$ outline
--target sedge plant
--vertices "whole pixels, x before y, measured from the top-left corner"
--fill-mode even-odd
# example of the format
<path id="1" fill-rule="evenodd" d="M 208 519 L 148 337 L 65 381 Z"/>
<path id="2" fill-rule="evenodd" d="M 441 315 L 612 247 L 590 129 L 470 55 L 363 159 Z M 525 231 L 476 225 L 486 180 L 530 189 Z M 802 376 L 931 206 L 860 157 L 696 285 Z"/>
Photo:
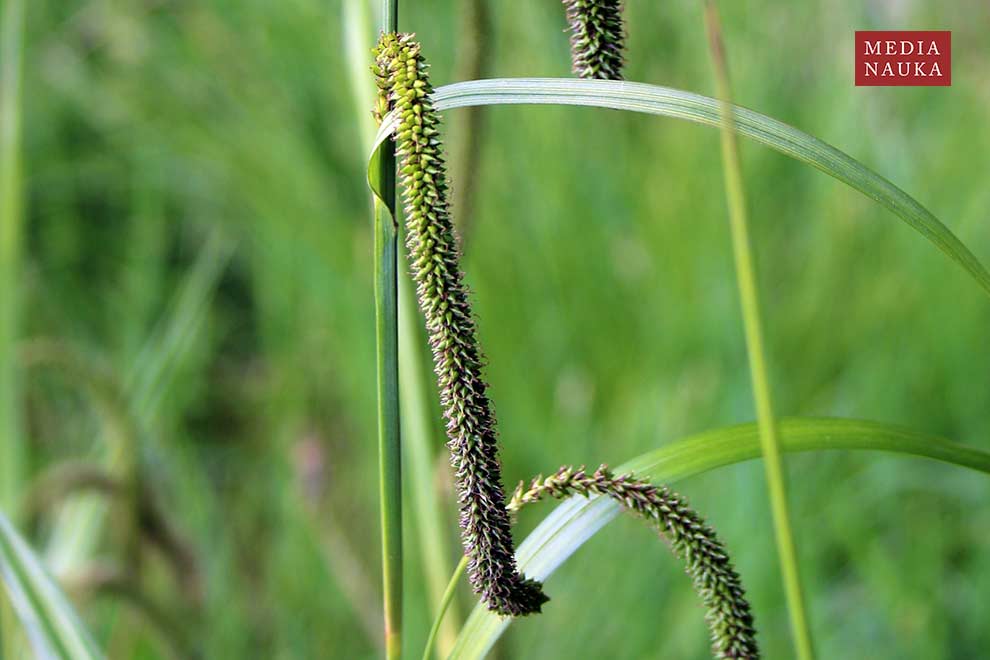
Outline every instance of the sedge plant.
<path id="1" fill-rule="evenodd" d="M 427 645 L 427 657 L 459 574 L 464 568 L 483 608 L 505 623 L 509 618 L 539 612 L 548 599 L 536 574 L 527 574 L 513 543 L 507 513 L 546 495 L 609 499 L 655 523 L 687 566 L 708 613 L 715 657 L 758 657 L 753 618 L 740 581 L 715 533 L 677 495 L 628 473 L 616 477 L 604 465 L 592 474 L 564 466 L 550 478 L 536 478 L 527 489 L 521 486 L 507 506 L 501 479 L 494 417 L 482 373 L 483 358 L 459 260 L 460 251 L 451 215 L 438 109 L 502 103 L 559 103 L 589 105 L 667 114 L 721 126 L 726 187 L 737 274 L 761 443 L 796 652 L 801 659 L 814 657 L 789 519 L 782 455 L 782 438 L 772 406 L 752 248 L 750 242 L 736 136 L 754 124 L 764 125 L 747 133 L 868 193 L 881 188 L 880 199 L 970 272 L 985 289 L 990 281 L 983 266 L 941 223 L 901 191 L 857 164 L 845 170 L 827 157 L 836 151 L 805 136 L 790 145 L 764 129 L 773 122 L 739 120 L 729 89 L 726 57 L 715 6 L 707 1 L 705 14 L 720 100 L 680 97 L 680 105 L 693 107 L 690 115 L 670 106 L 644 110 L 645 90 L 604 84 L 580 85 L 548 80 L 479 81 L 434 91 L 419 44 L 412 35 L 384 30 L 376 50 L 373 70 L 381 92 L 375 114 L 381 125 L 375 148 L 386 147 L 390 135 L 395 137 L 398 177 L 403 192 L 409 261 L 432 350 L 456 482 L 465 559 L 445 593 Z M 572 67 L 580 77 L 615 81 L 622 79 L 624 29 L 619 2 L 564 0 L 571 31 Z M 487 651 L 499 633 L 477 628 L 472 614 L 452 655 L 465 658 Z M 381 201 L 385 173 L 380 168 L 371 183 Z M 387 158 L 376 150 L 372 167 L 382 168 Z M 470 636 L 481 635 L 483 641 L 471 646 Z M 709 550 L 690 546 L 692 538 Z"/>
<path id="2" fill-rule="evenodd" d="M 394 111 L 401 120 L 396 131 L 397 166 L 404 198 L 409 260 L 427 327 L 447 426 L 448 442 L 457 485 L 461 527 L 468 574 L 473 587 L 490 610 L 504 616 L 520 616 L 537 613 L 548 599 L 539 583 L 520 574 L 515 564 L 514 547 L 498 457 L 494 415 L 482 375 L 483 360 L 459 261 L 460 252 L 450 214 L 445 159 L 439 134 L 439 119 L 428 96 L 433 92 L 420 46 L 410 34 L 384 33 L 375 51 L 376 63 L 373 69 L 380 89 L 379 114 Z M 642 516 L 654 520 L 663 533 L 670 535 L 675 554 L 685 559 L 702 600 L 706 603 L 716 657 L 758 657 L 750 609 L 738 578 L 721 543 L 699 517 L 676 496 L 626 475 L 615 478 L 604 466 L 590 476 L 564 467 L 552 479 L 535 481 L 529 490 L 517 493 L 515 508 L 547 494 L 558 496 L 573 492 L 612 496 Z"/>
<path id="3" fill-rule="evenodd" d="M 382 520 L 385 587 L 383 591 L 386 632 L 380 642 L 387 656 L 396 658 L 427 631 L 403 629 L 424 621 L 409 610 L 418 583 L 410 558 L 422 560 L 434 620 L 423 657 L 477 658 L 484 656 L 518 616 L 568 606 L 550 578 L 571 554 L 624 511 L 645 520 L 680 558 L 700 604 L 696 618 L 707 619 L 713 654 L 722 657 L 754 657 L 761 649 L 770 653 L 781 634 L 767 632 L 777 622 L 771 612 L 761 612 L 762 599 L 749 606 L 743 584 L 754 587 L 747 562 L 732 563 L 728 549 L 740 550 L 738 532 L 723 526 L 721 536 L 672 489 L 680 480 L 745 461 L 762 459 L 772 500 L 773 528 L 752 530 L 770 539 L 774 530 L 779 540 L 789 536 L 793 541 L 780 543 L 781 577 L 789 602 L 796 657 L 812 654 L 810 628 L 824 625 L 822 611 L 804 610 L 793 540 L 789 525 L 782 458 L 792 452 L 867 451 L 916 456 L 990 473 L 990 453 L 896 426 L 860 420 L 780 417 L 772 404 L 770 381 L 783 380 L 786 374 L 772 374 L 772 349 L 762 338 L 765 326 L 760 309 L 755 250 L 752 245 L 736 138 L 741 135 L 830 175 L 859 191 L 911 227 L 958 264 L 982 287 L 990 292 L 990 277 L 977 258 L 940 220 L 897 186 L 837 149 L 797 129 L 762 114 L 732 105 L 728 84 L 728 60 L 720 39 L 711 39 L 718 94 L 713 98 L 650 84 L 623 81 L 623 44 L 626 34 L 620 2 L 603 0 L 568 0 L 558 5 L 560 23 L 570 25 L 574 78 L 537 78 L 474 80 L 486 76 L 475 52 L 473 65 L 457 69 L 458 83 L 432 87 L 424 53 L 415 38 L 398 30 L 398 0 L 386 0 L 383 9 L 382 39 L 376 63 L 382 94 L 378 110 L 381 126 L 376 137 L 370 129 L 363 137 L 376 143 L 370 177 L 376 196 L 376 285 Z M 478 155 L 454 159 L 454 173 L 448 178 L 444 160 L 442 114 L 456 112 L 461 120 L 494 104 L 548 104 L 602 107 L 685 120 L 720 129 L 724 151 L 724 167 L 733 251 L 725 253 L 725 262 L 735 259 L 743 322 L 740 337 L 745 339 L 758 422 L 713 430 L 671 443 L 621 464 L 590 470 L 567 467 L 547 471 L 548 476 L 526 481 L 510 499 L 500 472 L 499 446 L 517 447 L 523 443 L 514 430 L 500 443 L 485 376 L 487 371 L 480 344 L 487 328 L 477 325 L 461 259 L 457 229 L 469 225 L 472 201 L 449 202 L 452 183 L 458 193 L 471 184 L 471 172 Z M 75 500 L 81 489 L 97 493 L 96 507 L 69 505 L 77 515 L 54 519 L 57 534 L 48 550 L 48 565 L 31 546 L 37 541 L 22 531 L 30 528 L 18 520 L 16 508 L 0 512 L 0 561 L 3 597 L 17 621 L 6 621 L 3 632 L 10 656 L 23 655 L 16 647 L 25 644 L 39 657 L 70 658 L 100 658 L 105 647 L 113 657 L 139 649 L 129 641 L 129 619 L 116 616 L 108 631 L 99 607 L 93 615 L 88 602 L 82 600 L 82 617 L 75 613 L 72 601 L 60 592 L 64 577 L 52 570 L 52 557 L 70 555 L 72 568 L 99 568 L 93 560 L 108 557 L 93 554 L 108 545 L 95 543 L 110 526 L 102 511 L 106 500 L 116 501 L 122 491 L 143 498 L 146 491 L 134 489 L 130 468 L 106 459 L 95 465 L 65 462 L 47 470 L 34 455 L 26 465 L 39 468 L 35 476 L 18 466 L 16 479 L 4 482 L 17 499 L 31 506 L 32 517 L 45 516 L 58 499 Z M 105 401 L 101 389 L 91 392 L 93 403 L 109 413 L 98 431 L 105 446 L 112 447 L 115 417 L 129 420 L 136 450 L 131 458 L 150 455 L 158 467 L 177 458 L 168 442 L 145 438 L 148 430 L 157 430 L 168 414 L 160 405 L 173 370 L 189 350 L 190 340 L 206 322 L 206 307 L 214 289 L 225 290 L 217 282 L 230 256 L 225 241 L 208 240 L 182 294 L 146 350 L 124 361 L 130 368 L 116 377 L 116 394 Z M 444 554 L 444 543 L 430 544 L 430 535 L 456 537 L 452 522 L 445 530 L 437 502 L 447 494 L 440 489 L 430 491 L 433 462 L 430 428 L 440 423 L 440 415 L 428 421 L 429 407 L 407 402 L 427 402 L 436 393 L 442 397 L 449 447 L 455 470 L 455 488 L 461 515 L 465 557 L 444 590 L 444 578 L 453 557 L 433 557 Z M 259 624 L 262 648 L 284 656 L 286 648 L 270 640 L 283 638 L 276 620 L 291 617 L 293 627 L 306 628 L 305 614 L 271 597 L 272 591 L 252 592 L 266 595 L 251 604 L 259 608 L 251 621 Z M 15 9 L 30 6 L 18 0 L 4 1 L 4 39 L 2 47 L 4 122 L 11 122 L 6 108 L 18 104 L 19 94 L 10 94 L 15 59 L 9 55 L 21 48 L 19 40 L 7 38 L 23 29 Z M 164 635 L 178 642 L 173 652 L 184 657 L 202 649 L 206 655 L 216 655 L 215 641 L 196 639 L 202 632 L 194 623 L 177 617 L 159 621 L 161 629 L 178 629 Z M 305 209 L 305 204 L 291 207 L 298 190 L 280 194 L 273 188 L 241 186 L 239 192 L 279 220 Z M 174 15 L 184 28 L 197 28 L 204 43 L 232 45 L 240 43 L 219 21 L 210 22 L 210 9 L 199 8 Z M 515 511 L 549 499 L 563 500 L 517 545 L 511 534 Z M 223 620 L 209 619 L 207 628 L 229 630 L 239 613 L 225 590 L 216 591 L 216 579 L 203 581 L 209 600 L 221 604 L 203 613 Z M 238 116 L 259 112 L 280 127 L 287 116 L 260 102 L 269 94 L 251 94 L 249 85 L 234 84 L 227 88 L 240 103 Z M 14 171 L 15 190 L 20 188 L 18 148 L 20 123 L 13 134 L 5 130 L 1 165 L 5 176 Z M 478 591 L 479 601 L 462 626 L 459 617 L 449 609 L 456 600 L 464 574 Z M 258 169 L 246 168 L 252 182 L 259 180 L 258 173 L 273 173 L 289 161 L 276 147 L 248 160 Z M 123 600 L 143 598 L 118 572 L 91 572 L 106 589 L 116 589 Z M 415 279 L 421 310 L 403 320 L 400 307 L 405 299 L 400 283 L 407 268 Z M 429 392 L 417 375 L 413 351 L 425 354 L 429 349 L 437 374 L 437 392 Z M 361 45 L 359 33 L 347 40 L 353 72 L 366 71 L 370 43 Z M 647 604 L 622 603 L 620 598 L 609 606 L 616 611 L 640 609 L 662 621 L 682 620 L 675 614 Z M 220 131 L 226 139 L 214 145 L 213 157 L 241 143 L 235 139 L 248 124 L 237 121 Z M 479 139 L 480 122 L 466 121 L 458 138 L 470 153 L 487 142 Z M 159 160 L 154 130 L 146 133 L 150 143 L 140 150 L 151 158 L 134 160 L 138 170 L 154 171 Z M 118 92 L 104 95 L 108 105 L 116 102 L 114 116 L 128 116 L 128 107 L 120 104 L 122 89 L 92 81 L 98 90 Z M 412 552 L 403 553 L 402 532 L 411 518 L 420 533 Z M 280 482 L 272 473 L 268 452 L 257 474 L 273 484 L 260 498 L 278 491 Z M 275 299 L 295 297 L 281 289 L 278 277 L 258 267 Z M 149 506 L 154 500 L 137 499 L 145 525 L 154 524 L 161 511 Z M 3 194 L 1 222 L 16 218 L 18 232 L 23 224 L 23 213 L 11 215 L 7 203 L 18 198 Z M 12 276 L 0 283 L 7 292 L 20 281 L 21 267 L 11 263 Z M 713 9 L 705 11 L 710 36 L 720 33 Z M 265 240 L 286 237 L 275 221 L 264 232 Z M 47 366 L 65 372 L 71 385 L 73 368 L 54 359 Z M 130 346 L 137 348 L 142 331 L 137 326 L 128 331 Z M 307 148 L 288 150 L 289 155 L 306 155 L 312 134 L 299 139 Z M 291 249 L 288 257 L 260 262 L 266 264 L 293 262 L 298 255 Z M 254 571 L 255 541 L 266 542 L 252 534 L 247 538 Z M 82 543 L 64 543 L 57 540 L 76 530 Z M 410 251 L 407 267 L 400 258 L 400 236 Z M 183 462 L 182 469 L 166 467 L 162 472 L 192 472 L 193 462 Z M 8 458 L 29 445 L 4 444 Z M 373 589 L 359 588 L 363 605 L 376 595 Z M 408 478 L 405 487 L 413 505 L 404 509 L 402 474 Z M 220 510 L 216 519 L 239 518 L 239 512 Z M 233 640 L 239 649 L 248 648 L 259 639 Z M 330 194 L 318 206 L 323 212 L 334 209 Z M 377 630 L 376 612 L 372 611 L 364 627 Z M 0 394 L 16 405 L 17 387 Z M 315 650 L 320 634 L 315 633 L 303 641 Z M 218 559 L 204 556 L 205 568 L 221 566 Z M 2 295 L 0 304 L 11 310 L 14 298 Z M 367 120 L 367 104 L 372 98 L 370 91 L 360 103 Z M 398 215 L 397 191 L 405 203 L 404 215 Z M 279 300 L 267 311 L 292 309 Z M 376 79 L 366 75 L 360 81 L 370 90 Z M 309 326 L 322 327 L 326 315 L 320 314 Z M 95 635 L 88 634 L 85 623 L 98 622 Z M 240 82 L 241 68 L 224 69 Z M 753 205 L 753 220 L 760 217 L 764 208 Z M 25 365 L 3 364 L 7 374 Z M 328 308 L 323 299 L 312 301 L 313 308 Z M 300 557 L 293 554 L 292 571 L 298 572 Z M 43 346 L 33 343 L 24 347 L 36 354 Z M 489 31 L 493 25 L 480 18 L 485 27 L 470 33 Z M 169 118 L 179 103 L 158 114 Z M 353 9 L 364 3 L 350 0 L 343 6 Z M 428 349 L 425 341 L 407 340 L 425 334 L 429 340 Z M 595 586 L 603 591 L 615 588 L 606 582 Z M 145 610 L 156 610 L 157 600 L 146 603 Z M 10 487 L 30 480 L 36 487 Z M 226 555 L 231 549 L 225 546 L 212 555 Z M 155 481 L 141 481 L 142 487 L 155 488 Z M 293 400 L 301 385 L 284 396 Z M 423 319 L 426 330 L 410 326 Z M 335 262 L 324 253 L 316 261 Z M 170 197 L 162 196 L 165 208 L 172 205 Z M 255 140 L 263 140 L 258 131 L 249 131 Z M 13 345 L 0 346 L 13 356 Z M 4 471 L 16 467 L 13 462 L 4 464 Z M 445 624 L 457 637 L 442 632 Z M 403 622 L 403 605 L 410 616 Z M 235 151 L 240 156 L 251 155 L 249 151 Z M 23 235 L 36 236 L 35 227 Z M 59 343 L 54 346 L 73 346 L 73 342 Z M 325 550 L 335 550 L 324 540 Z M 173 148 L 184 148 L 180 139 Z M 145 526 L 145 540 L 152 540 Z M 205 130 L 191 134 L 204 137 Z M 18 168 L 6 169 L 12 161 Z M 483 2 L 471 3 L 476 10 Z M 509 107 L 499 113 L 512 114 Z M 10 634 L 12 625 L 21 628 Z M 273 140 L 264 145 L 279 146 Z M 162 576 L 154 574 L 156 585 Z M 288 550 L 288 541 L 279 541 Z"/>

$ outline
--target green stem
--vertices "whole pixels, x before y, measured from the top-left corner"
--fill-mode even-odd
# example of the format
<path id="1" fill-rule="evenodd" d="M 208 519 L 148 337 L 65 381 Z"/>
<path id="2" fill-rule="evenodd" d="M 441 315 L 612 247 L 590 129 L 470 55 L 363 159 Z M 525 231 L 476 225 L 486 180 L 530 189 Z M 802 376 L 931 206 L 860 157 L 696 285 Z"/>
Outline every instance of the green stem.
<path id="1" fill-rule="evenodd" d="M 402 503 L 397 331 L 397 226 L 395 220 L 395 160 L 394 145 L 390 142 L 383 147 L 379 173 L 381 199 L 375 199 L 375 285 L 379 463 L 386 657 L 390 660 L 401 658 L 402 635 Z M 383 0 L 381 30 L 386 33 L 397 31 L 398 0 Z"/>
<path id="2" fill-rule="evenodd" d="M 422 660 L 429 660 L 432 655 L 438 633 L 444 620 L 445 615 L 456 593 L 457 586 L 466 569 L 468 560 L 467 556 L 463 556 L 454 571 L 449 581 L 438 606 L 437 612 L 426 643 L 424 649 Z"/>
<path id="3" fill-rule="evenodd" d="M 721 138 L 726 195 L 728 204 L 734 256 L 757 418 L 780 563 L 783 576 L 796 655 L 803 660 L 810 660 L 814 656 L 812 643 L 806 616 L 794 541 L 790 524 L 784 471 L 780 454 L 777 426 L 774 415 L 763 341 L 762 323 L 753 252 L 748 227 L 746 202 L 733 117 L 731 90 L 718 13 L 713 0 L 705 0 L 706 23 L 721 105 Z"/>
<path id="4" fill-rule="evenodd" d="M 22 225 L 21 140 L 21 100 L 24 18 L 24 4 L 22 0 L 5 0 L 0 18 L 0 508 L 13 516 L 19 509 L 18 503 L 24 466 L 24 447 L 19 436 L 18 396 L 15 368 L 15 345 L 17 329 L 18 286 Z M 9 600 L 0 596 L 0 634 L 3 657 L 15 657 L 24 651 L 16 634 L 17 623 Z"/>
<path id="5" fill-rule="evenodd" d="M 22 0 L 6 0 L 0 20 L 0 442 L 3 448 L 0 470 L 0 507 L 7 512 L 16 512 L 24 459 L 22 444 L 18 435 L 18 418 L 15 347 L 17 322 L 18 286 L 22 225 L 21 140 L 21 102 L 24 8 Z"/>

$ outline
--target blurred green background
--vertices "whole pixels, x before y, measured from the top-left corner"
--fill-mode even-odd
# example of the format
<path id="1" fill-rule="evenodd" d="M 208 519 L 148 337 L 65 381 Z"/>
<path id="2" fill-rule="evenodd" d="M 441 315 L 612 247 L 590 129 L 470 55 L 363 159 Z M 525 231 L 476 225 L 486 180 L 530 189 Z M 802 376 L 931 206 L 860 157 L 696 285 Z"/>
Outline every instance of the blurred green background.
<path id="1" fill-rule="evenodd" d="M 207 658 L 361 658 L 379 655 L 380 593 L 371 222 L 365 167 L 372 98 L 365 63 L 347 59 L 373 41 L 377 2 L 329 0 L 31 0 L 27 5 L 24 99 L 25 256 L 15 285 L 20 297 L 19 437 L 29 455 L 28 482 L 70 459 L 109 463 L 116 474 L 137 474 L 172 542 L 138 543 L 118 502 L 102 527 L 92 525 L 103 498 L 47 508 L 26 527 L 33 544 L 45 551 L 110 657 L 165 658 L 197 651 Z M 754 418 L 724 205 L 717 132 L 678 121 L 592 109 L 499 106 L 479 115 L 451 112 L 449 142 L 466 239 L 464 265 L 474 297 L 502 439 L 505 480 L 510 484 L 565 463 L 614 465 L 689 433 Z M 960 269 L 878 205 L 832 179 L 760 146 L 743 144 L 778 413 L 785 415 L 838 415 L 887 421 L 990 449 L 990 303 Z M 788 122 L 841 148 L 901 186 L 939 216 L 981 259 L 990 260 L 990 39 L 990 6 L 984 0 L 775 3 L 722 3 L 736 102 Z M 877 454 L 788 456 L 794 525 L 820 657 L 980 658 L 990 644 L 990 480 L 946 466 Z M 708 658 L 707 633 L 687 578 L 647 527 L 623 518 L 586 545 L 546 585 L 553 600 L 543 615 L 516 623 L 494 651 L 501 658 Z M 400 26 L 420 37 L 437 85 L 453 81 L 472 67 L 472 48 L 481 48 L 485 76 L 569 76 L 568 45 L 559 1 L 401 1 Z M 685 481 L 678 487 L 722 534 L 751 596 L 766 657 L 790 657 L 791 651 L 761 464 L 754 462 Z M 628 79 L 714 94 L 699 2 L 629 2 Z M 852 35 L 856 29 L 952 29 L 952 88 L 854 88 Z M 424 482 L 443 502 L 440 533 L 424 545 L 411 503 L 407 532 L 406 648 L 417 658 L 432 617 L 422 559 L 453 565 L 459 547 L 442 435 L 433 432 Z M 544 504 L 521 516 L 519 539 L 551 508 Z M 455 612 L 461 619 L 475 602 L 465 587 Z M 480 6 L 490 25 L 469 18 Z"/>

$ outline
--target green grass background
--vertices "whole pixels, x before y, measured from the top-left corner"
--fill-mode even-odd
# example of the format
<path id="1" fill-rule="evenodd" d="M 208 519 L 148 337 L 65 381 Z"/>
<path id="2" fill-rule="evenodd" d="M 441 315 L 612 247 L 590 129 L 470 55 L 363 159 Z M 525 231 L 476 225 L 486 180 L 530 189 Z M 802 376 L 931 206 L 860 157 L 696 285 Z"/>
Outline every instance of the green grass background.
<path id="1" fill-rule="evenodd" d="M 203 578 L 201 610 L 194 611 L 154 553 L 142 550 L 142 585 L 183 627 L 206 657 L 361 658 L 379 653 L 364 629 L 380 616 L 370 204 L 361 131 L 347 70 L 340 0 L 33 0 L 28 6 L 25 69 L 26 256 L 20 280 L 22 336 L 55 338 L 106 364 L 132 396 L 133 371 L 152 372 L 151 403 L 137 403 L 145 478 L 196 552 Z M 673 120 L 578 108 L 497 107 L 488 111 L 480 143 L 476 203 L 464 252 L 501 431 L 505 480 L 511 484 L 564 463 L 614 464 L 691 432 L 754 418 L 722 190 L 717 132 Z M 892 422 L 990 448 L 990 302 L 966 275 L 887 211 L 834 180 L 755 144 L 742 147 L 778 414 L 852 416 Z M 845 150 L 916 196 L 986 261 L 990 259 L 990 40 L 990 7 L 983 1 L 817 2 L 724 2 L 723 17 L 737 102 L 796 126 Z M 990 481 L 958 469 L 886 456 L 825 454 L 788 457 L 793 523 L 820 657 L 979 658 L 989 645 Z M 587 545 L 549 581 L 546 613 L 515 624 L 495 652 L 505 658 L 707 658 L 706 629 L 685 575 L 649 530 L 633 520 L 619 520 Z M 750 592 L 767 658 L 791 655 L 762 467 L 754 462 L 690 480 L 679 487 L 722 533 Z M 628 78 L 712 94 L 714 89 L 699 2 L 628 2 Z M 32 476 L 61 459 L 91 455 L 102 429 L 72 374 L 30 369 L 20 379 Z M 952 88 L 854 88 L 852 35 L 856 29 L 952 29 Z M 491 76 L 570 76 L 563 11 L 558 2 L 492 1 Z M 113 657 L 168 658 L 161 639 L 124 600 L 76 595 L 83 615 Z M 437 85 L 453 81 L 460 3 L 401 2 L 400 25 L 421 38 Z M 406 648 L 417 658 L 431 620 L 419 558 L 437 548 L 420 548 L 411 519 L 407 527 Z M 445 502 L 447 546 L 456 548 L 456 527 L 441 437 L 436 437 L 435 487 Z M 199 298 L 178 314 L 176 300 L 199 259 L 209 266 L 197 281 Z M 153 338 L 171 321 L 189 338 L 178 351 Z M 124 552 L 111 533 L 102 535 L 94 560 L 116 559 Z M 550 509 L 545 505 L 521 516 L 519 537 Z M 36 546 L 44 546 L 51 524 L 43 521 L 30 530 Z M 465 588 L 459 610 L 474 604 Z"/>

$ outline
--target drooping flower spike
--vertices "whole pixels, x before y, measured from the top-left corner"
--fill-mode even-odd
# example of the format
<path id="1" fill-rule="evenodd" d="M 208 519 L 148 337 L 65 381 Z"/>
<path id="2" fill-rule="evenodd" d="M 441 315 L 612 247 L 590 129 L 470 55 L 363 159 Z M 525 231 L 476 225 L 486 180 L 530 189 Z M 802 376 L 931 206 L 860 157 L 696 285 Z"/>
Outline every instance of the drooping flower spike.
<path id="1" fill-rule="evenodd" d="M 474 320 L 459 264 L 460 251 L 450 216 L 445 160 L 439 132 L 439 119 L 430 100 L 431 87 L 419 44 L 408 34 L 383 34 L 374 52 L 377 61 L 373 69 L 381 95 L 377 115 L 394 108 L 401 120 L 395 134 L 397 160 L 403 195 L 409 259 L 432 350 L 458 494 L 462 537 L 471 585 L 491 610 L 506 615 L 524 615 L 540 611 L 541 605 L 548 600 L 538 582 L 524 578 L 517 569 L 500 468 L 494 416 L 482 375 L 483 356 L 478 344 Z"/>
<path id="2" fill-rule="evenodd" d="M 572 65 L 573 72 L 581 78 L 592 78 L 614 80 L 622 80 L 624 37 L 621 0 L 563 0 L 571 34 L 570 40 Z"/>
<path id="3" fill-rule="evenodd" d="M 751 610 L 739 577 L 732 565 L 726 550 L 716 534 L 682 497 L 664 487 L 659 487 L 629 475 L 614 476 L 604 464 L 591 475 L 582 468 L 561 467 L 557 473 L 546 478 L 536 477 L 528 487 L 523 483 L 519 484 L 509 505 L 510 512 L 547 495 L 559 499 L 574 494 L 608 496 L 620 502 L 626 509 L 639 515 L 654 525 L 662 537 L 669 542 L 674 554 L 685 562 L 685 567 L 706 610 L 706 619 L 711 633 L 713 655 L 717 658 L 758 658 L 759 654 Z"/>
<path id="4" fill-rule="evenodd" d="M 477 340 L 473 317 L 459 264 L 459 250 L 450 215 L 444 156 L 439 135 L 439 119 L 430 99 L 432 89 L 418 44 L 411 35 L 383 34 L 376 49 L 374 70 L 381 95 L 375 112 L 379 120 L 390 110 L 397 113 L 400 121 L 395 135 L 400 180 L 403 190 L 409 258 L 428 332 L 447 425 L 448 444 L 456 477 L 462 535 L 471 583 L 488 608 L 500 614 L 517 616 L 538 612 L 547 600 L 539 583 L 521 576 L 515 563 L 509 511 L 547 495 L 562 497 L 571 493 L 608 495 L 653 522 L 683 560 L 706 607 L 716 657 L 753 659 L 758 655 L 750 610 L 738 577 L 714 532 L 674 493 L 627 475 L 615 477 L 603 466 L 592 475 L 565 467 L 547 479 L 538 478 L 525 490 L 521 484 L 508 508 L 501 480 L 494 416 L 482 376 L 482 355 Z"/>

